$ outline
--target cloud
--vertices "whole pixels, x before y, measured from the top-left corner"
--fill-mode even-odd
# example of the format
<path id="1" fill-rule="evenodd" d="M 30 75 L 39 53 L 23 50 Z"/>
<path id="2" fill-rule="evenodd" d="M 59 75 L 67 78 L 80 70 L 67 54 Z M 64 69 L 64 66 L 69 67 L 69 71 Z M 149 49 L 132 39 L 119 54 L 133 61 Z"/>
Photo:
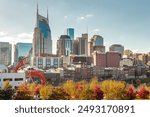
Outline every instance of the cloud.
<path id="1" fill-rule="evenodd" d="M 17 35 L 18 38 L 23 39 L 32 39 L 33 37 L 33 32 L 29 32 L 31 33 L 21 33 Z"/>
<path id="2" fill-rule="evenodd" d="M 140 50 L 136 49 L 138 50 L 133 50 L 133 53 L 143 53 L 145 52 Z"/>
<path id="3" fill-rule="evenodd" d="M 8 34 L 5 32 L 0 32 L 0 36 L 6 36 Z"/>
<path id="4" fill-rule="evenodd" d="M 83 16 L 79 17 L 78 16 L 77 20 L 84 20 L 86 18 Z"/>
<path id="5" fill-rule="evenodd" d="M 77 20 L 83 20 L 91 18 L 95 15 L 92 14 L 87 14 L 79 17 L 77 17 Z"/>
<path id="6" fill-rule="evenodd" d="M 18 42 L 26 42 L 31 43 L 32 42 L 33 34 L 32 32 L 28 33 L 24 33 L 26 32 L 17 34 L 14 35 L 6 33 L 4 33 L 0 32 L 0 41 L 3 42 L 17 43 Z"/>
<path id="7" fill-rule="evenodd" d="M 100 32 L 100 29 L 97 28 L 92 31 L 93 32 Z"/>
<path id="8" fill-rule="evenodd" d="M 87 13 L 86 18 L 90 18 L 94 16 L 93 14 L 88 14 Z"/>
<path id="9" fill-rule="evenodd" d="M 64 16 L 64 19 L 68 19 L 68 16 Z"/>

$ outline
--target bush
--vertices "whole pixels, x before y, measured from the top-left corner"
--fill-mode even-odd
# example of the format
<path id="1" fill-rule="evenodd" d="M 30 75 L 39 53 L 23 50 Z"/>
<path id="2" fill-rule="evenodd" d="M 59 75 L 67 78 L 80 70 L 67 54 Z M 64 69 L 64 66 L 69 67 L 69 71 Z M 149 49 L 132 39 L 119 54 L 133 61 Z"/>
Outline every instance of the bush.
<path id="1" fill-rule="evenodd" d="M 104 95 L 105 99 L 112 100 L 118 100 L 123 99 L 126 85 L 125 82 L 120 81 L 106 80 L 107 81 L 103 81 L 101 84 L 101 88 L 104 93 Z"/>

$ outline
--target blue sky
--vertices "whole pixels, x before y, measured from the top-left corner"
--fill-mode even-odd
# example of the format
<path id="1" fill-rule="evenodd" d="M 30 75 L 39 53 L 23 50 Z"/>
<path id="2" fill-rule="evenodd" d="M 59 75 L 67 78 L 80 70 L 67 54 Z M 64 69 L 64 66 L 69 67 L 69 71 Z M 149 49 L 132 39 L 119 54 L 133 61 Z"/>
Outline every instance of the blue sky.
<path id="1" fill-rule="evenodd" d="M 68 27 L 75 27 L 75 37 L 81 36 L 82 33 L 87 32 L 87 26 L 88 28 L 89 37 L 91 37 L 95 34 L 98 34 L 104 37 L 105 46 L 108 48 L 110 45 L 115 43 L 124 45 L 125 49 L 130 49 L 134 51 L 145 52 L 149 52 L 150 50 L 149 42 L 150 36 L 150 0 L 39 0 L 39 10 L 40 14 L 46 16 L 47 6 L 49 10 L 50 28 L 51 26 L 53 45 L 53 51 L 57 50 L 56 49 L 56 41 L 60 35 L 64 33 L 64 30 Z M 32 42 L 33 33 L 36 19 L 36 6 L 37 0 L 0 0 L 0 41 L 8 41 L 12 43 L 21 42 Z"/>

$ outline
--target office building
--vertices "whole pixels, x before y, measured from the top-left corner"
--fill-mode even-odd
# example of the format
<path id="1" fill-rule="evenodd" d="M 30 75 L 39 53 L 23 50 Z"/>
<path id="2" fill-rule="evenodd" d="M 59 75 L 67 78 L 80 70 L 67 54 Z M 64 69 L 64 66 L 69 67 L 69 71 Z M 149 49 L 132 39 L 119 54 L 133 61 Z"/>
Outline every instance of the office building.
<path id="1" fill-rule="evenodd" d="M 83 36 L 81 37 L 79 37 L 77 38 L 79 46 L 78 44 L 78 54 L 81 55 L 86 55 L 87 57 L 88 53 L 88 34 L 86 33 L 81 35 Z"/>
<path id="2" fill-rule="evenodd" d="M 59 39 L 58 41 L 57 39 L 57 55 L 62 56 L 62 55 L 65 56 L 69 56 L 72 52 L 73 47 L 72 46 L 72 39 L 71 41 L 70 36 L 66 35 L 61 35 Z"/>
<path id="3" fill-rule="evenodd" d="M 50 55 L 52 56 L 40 57 L 35 57 L 31 58 L 35 60 L 33 60 L 34 62 L 32 66 L 37 67 L 37 68 L 46 70 L 51 68 L 55 68 L 62 67 L 63 63 L 62 58 L 57 56 L 58 55 Z"/>
<path id="4" fill-rule="evenodd" d="M 121 54 L 122 56 L 124 52 L 124 46 L 123 46 L 119 44 L 114 44 L 109 47 L 109 51 L 117 52 Z"/>
<path id="5" fill-rule="evenodd" d="M 14 54 L 14 58 L 15 62 L 19 61 L 20 59 L 25 57 L 28 56 L 30 51 L 32 47 L 32 44 L 30 43 L 17 43 L 17 44 L 13 46 L 15 46 L 14 49 L 15 47 Z"/>
<path id="6" fill-rule="evenodd" d="M 33 56 L 41 56 L 39 57 L 47 55 L 52 54 L 52 43 L 51 34 L 51 30 L 49 24 L 48 10 L 47 13 L 47 17 L 44 17 L 39 14 L 38 5 L 37 6 L 36 22 L 36 25 L 34 29 L 33 45 Z"/>
<path id="7" fill-rule="evenodd" d="M 12 51 L 11 53 L 12 49 L 12 45 L 10 44 L 8 43 L 10 42 L 0 42 L 0 64 L 6 65 L 7 66 L 11 64 L 11 60 L 12 56 L 11 57 Z"/>
<path id="8" fill-rule="evenodd" d="M 118 68 L 120 66 L 121 54 L 117 52 L 108 52 L 104 53 L 98 52 L 95 51 L 93 54 L 93 65 L 97 67 L 103 68 L 108 67 L 117 67 Z"/>
<path id="9" fill-rule="evenodd" d="M 103 37 L 98 35 L 94 35 L 91 39 L 89 43 L 88 44 L 88 54 L 89 56 L 95 51 L 104 53 L 105 51 L 105 46 L 103 45 L 104 41 L 103 43 Z"/>
<path id="10" fill-rule="evenodd" d="M 128 58 L 132 58 L 133 56 L 133 52 L 131 50 L 127 49 L 125 50 L 124 51 L 124 55 Z"/>
<path id="11" fill-rule="evenodd" d="M 74 28 L 67 28 L 66 30 L 66 34 L 64 34 L 70 36 L 70 39 L 73 40 L 74 40 Z"/>

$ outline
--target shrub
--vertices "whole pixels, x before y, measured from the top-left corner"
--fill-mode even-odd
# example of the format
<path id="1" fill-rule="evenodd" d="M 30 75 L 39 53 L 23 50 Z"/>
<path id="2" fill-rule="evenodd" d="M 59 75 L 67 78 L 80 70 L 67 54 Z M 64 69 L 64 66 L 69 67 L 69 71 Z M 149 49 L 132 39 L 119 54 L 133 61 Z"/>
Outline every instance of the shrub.
<path id="1" fill-rule="evenodd" d="M 107 81 L 103 81 L 101 84 L 102 92 L 103 90 L 105 99 L 117 100 L 122 99 L 123 99 L 123 95 L 124 97 L 123 93 L 124 95 L 126 85 L 125 82 L 120 81 L 106 80 Z"/>

